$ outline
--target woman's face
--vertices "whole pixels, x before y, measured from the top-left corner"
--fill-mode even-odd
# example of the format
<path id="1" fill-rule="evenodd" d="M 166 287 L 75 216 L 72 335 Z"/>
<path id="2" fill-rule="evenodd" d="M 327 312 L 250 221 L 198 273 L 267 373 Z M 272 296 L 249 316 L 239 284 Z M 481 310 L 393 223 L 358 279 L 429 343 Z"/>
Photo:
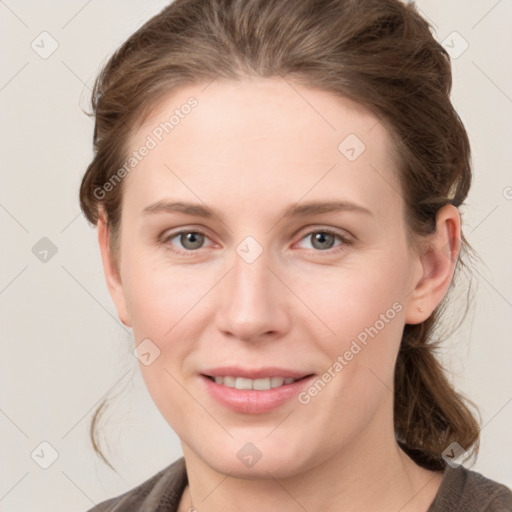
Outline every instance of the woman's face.
<path id="1" fill-rule="evenodd" d="M 393 373 L 404 323 L 415 323 L 410 293 L 422 274 L 421 266 L 406 243 L 403 203 L 390 136 L 374 115 L 351 101 L 275 78 L 215 82 L 183 88 L 164 99 L 130 141 L 131 169 L 125 178 L 120 241 L 119 293 L 113 296 L 122 320 L 132 327 L 144 380 L 157 407 L 182 440 L 184 448 L 216 470 L 234 475 L 284 476 L 312 468 L 335 455 L 346 454 L 360 443 L 375 445 L 392 436 Z"/>

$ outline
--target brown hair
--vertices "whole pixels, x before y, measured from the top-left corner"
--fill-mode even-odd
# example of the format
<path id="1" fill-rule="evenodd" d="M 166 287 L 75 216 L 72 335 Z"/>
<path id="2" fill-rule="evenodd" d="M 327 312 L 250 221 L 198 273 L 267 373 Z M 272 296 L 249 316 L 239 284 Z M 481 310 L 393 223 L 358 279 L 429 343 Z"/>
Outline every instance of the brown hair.
<path id="1" fill-rule="evenodd" d="M 413 4 L 392 0 L 176 0 L 135 32 L 111 57 L 96 80 L 92 97 L 94 120 L 94 157 L 83 178 L 80 190 L 80 205 L 87 219 L 94 225 L 98 222 L 100 208 L 104 209 L 114 257 L 117 253 L 123 182 L 100 199 L 95 191 L 102 188 L 126 160 L 130 135 L 162 98 L 180 86 L 195 83 L 207 83 L 218 77 L 236 80 L 249 75 L 284 78 L 303 85 L 350 98 L 369 108 L 384 124 L 395 141 L 401 190 L 405 205 L 408 233 L 412 248 L 425 235 L 435 232 L 437 211 L 449 202 L 459 208 L 467 196 L 471 181 L 470 147 L 465 128 L 450 102 L 451 70 L 449 56 L 432 35 L 430 28 Z M 479 443 L 479 427 L 464 398 L 454 390 L 435 354 L 439 341 L 434 340 L 434 331 L 446 302 L 446 296 L 430 317 L 419 325 L 405 325 L 395 372 L 394 422 L 397 441 L 420 465 L 443 468 L 442 452 L 454 441 L 476 456 Z M 455 276 L 473 250 L 462 235 Z M 95 421 L 106 403 L 102 403 L 93 416 L 90 434 L 95 450 L 108 464 L 95 440 Z"/>

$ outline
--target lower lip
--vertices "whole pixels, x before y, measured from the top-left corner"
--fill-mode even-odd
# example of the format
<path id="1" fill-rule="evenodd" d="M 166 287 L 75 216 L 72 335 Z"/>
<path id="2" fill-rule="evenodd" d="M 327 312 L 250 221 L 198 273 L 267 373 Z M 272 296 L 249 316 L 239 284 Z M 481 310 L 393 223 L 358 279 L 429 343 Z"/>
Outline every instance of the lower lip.
<path id="1" fill-rule="evenodd" d="M 202 374 L 201 378 L 205 384 L 210 395 L 218 402 L 229 409 L 239 413 L 250 414 L 259 414 L 271 411 L 279 407 L 289 400 L 298 395 L 301 390 L 314 376 L 307 377 L 289 384 L 267 390 L 241 390 L 216 383 Z"/>

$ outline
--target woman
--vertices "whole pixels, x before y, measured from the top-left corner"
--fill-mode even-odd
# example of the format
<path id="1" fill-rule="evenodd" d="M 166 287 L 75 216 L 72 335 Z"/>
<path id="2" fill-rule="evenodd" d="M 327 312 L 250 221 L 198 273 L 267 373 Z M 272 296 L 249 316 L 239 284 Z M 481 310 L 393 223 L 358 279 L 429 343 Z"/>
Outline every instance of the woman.
<path id="1" fill-rule="evenodd" d="M 455 275 L 470 247 L 463 236 L 459 212 L 471 184 L 470 150 L 466 131 L 450 103 L 451 71 L 448 57 L 413 6 L 390 0 L 176 0 L 132 35 L 105 65 L 93 92 L 95 156 L 84 177 L 80 193 L 81 206 L 89 221 L 96 226 L 108 288 L 122 322 L 133 330 L 142 375 L 155 404 L 181 440 L 184 456 L 133 490 L 91 509 L 116 511 L 323 510 L 430 512 L 451 511 L 512 510 L 512 493 L 505 487 L 459 465 L 478 450 L 479 425 L 463 399 L 453 390 L 434 355 L 433 333 Z"/>

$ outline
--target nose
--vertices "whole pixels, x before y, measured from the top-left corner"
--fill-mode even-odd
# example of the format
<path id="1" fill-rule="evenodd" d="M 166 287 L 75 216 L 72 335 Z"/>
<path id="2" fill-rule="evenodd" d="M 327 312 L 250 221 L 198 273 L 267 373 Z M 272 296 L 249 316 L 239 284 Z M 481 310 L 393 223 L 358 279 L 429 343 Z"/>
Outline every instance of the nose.
<path id="1" fill-rule="evenodd" d="M 252 263 L 247 262 L 237 254 L 234 255 L 233 268 L 223 281 L 220 293 L 219 305 L 216 316 L 217 328 L 226 336 L 244 341 L 260 341 L 266 339 L 274 339 L 282 336 L 290 327 L 289 309 L 286 305 L 290 299 L 287 295 L 288 290 L 276 275 L 276 270 L 270 267 L 265 251 Z"/>

